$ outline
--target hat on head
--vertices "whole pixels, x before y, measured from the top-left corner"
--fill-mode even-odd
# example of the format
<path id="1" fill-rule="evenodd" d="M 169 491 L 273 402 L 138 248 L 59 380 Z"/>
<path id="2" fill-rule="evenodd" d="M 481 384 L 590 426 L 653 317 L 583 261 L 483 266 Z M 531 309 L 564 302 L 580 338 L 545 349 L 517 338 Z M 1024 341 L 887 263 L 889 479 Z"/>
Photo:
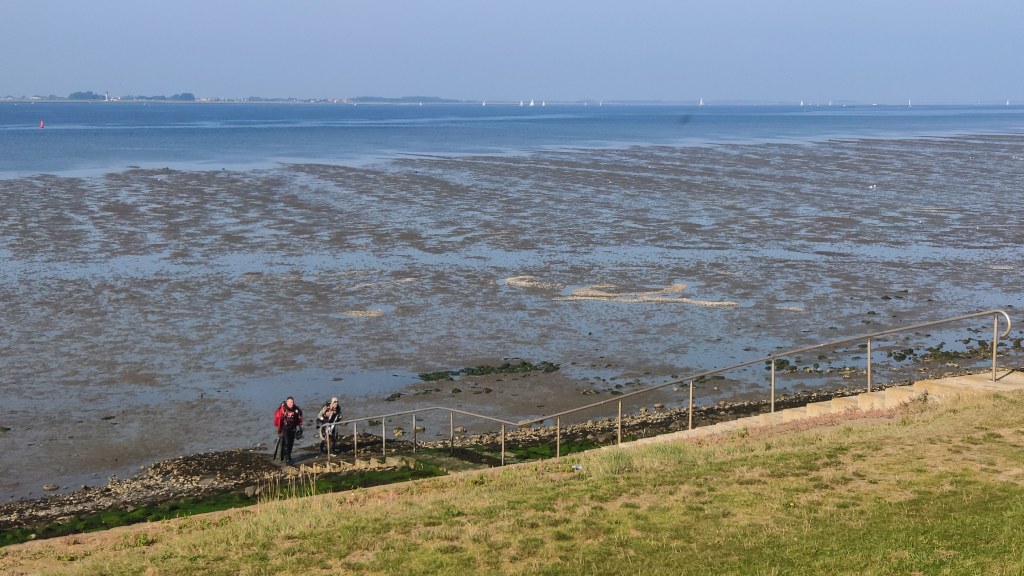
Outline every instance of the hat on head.
<path id="1" fill-rule="evenodd" d="M 336 397 L 332 397 L 331 399 L 331 403 L 336 403 L 338 402 L 338 398 Z"/>

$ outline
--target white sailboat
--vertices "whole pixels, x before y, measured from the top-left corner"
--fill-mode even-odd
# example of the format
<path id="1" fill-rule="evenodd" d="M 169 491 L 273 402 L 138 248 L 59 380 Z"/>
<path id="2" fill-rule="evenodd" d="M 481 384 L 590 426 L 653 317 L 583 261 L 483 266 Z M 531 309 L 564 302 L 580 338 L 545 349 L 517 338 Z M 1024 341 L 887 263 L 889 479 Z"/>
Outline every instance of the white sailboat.
<path id="1" fill-rule="evenodd" d="M 701 97 L 698 105 L 699 107 L 703 107 L 704 105 L 704 101 L 702 97 Z"/>
<path id="2" fill-rule="evenodd" d="M 524 104 L 523 100 L 521 100 L 519 101 L 519 105 L 520 107 L 524 106 Z"/>
<path id="3" fill-rule="evenodd" d="M 529 105 L 530 107 L 534 107 L 535 105 L 535 103 L 533 99 L 531 99 Z"/>

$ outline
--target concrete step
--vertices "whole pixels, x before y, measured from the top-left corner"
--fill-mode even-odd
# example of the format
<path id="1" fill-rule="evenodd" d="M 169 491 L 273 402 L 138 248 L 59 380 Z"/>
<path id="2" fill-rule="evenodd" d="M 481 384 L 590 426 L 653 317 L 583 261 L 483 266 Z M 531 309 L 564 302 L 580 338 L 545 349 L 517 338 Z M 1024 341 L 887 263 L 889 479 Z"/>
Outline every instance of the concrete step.
<path id="1" fill-rule="evenodd" d="M 857 396 L 858 402 L 858 409 L 862 411 L 881 410 L 886 409 L 885 398 L 885 391 L 874 391 L 876 392 L 863 393 Z"/>
<path id="2" fill-rule="evenodd" d="M 829 414 L 833 413 L 832 401 L 825 401 L 823 402 L 811 403 L 806 406 L 806 415 L 810 418 Z"/>
<path id="3" fill-rule="evenodd" d="M 763 426 L 767 426 L 784 423 L 783 416 L 781 411 L 777 411 L 775 412 L 763 413 L 758 416 L 759 423 Z"/>
<path id="4" fill-rule="evenodd" d="M 907 386 L 900 386 L 887 388 L 884 390 L 885 398 L 885 407 L 891 409 L 910 402 L 921 396 L 921 392 L 915 389 L 911 384 Z"/>
<path id="5" fill-rule="evenodd" d="M 807 417 L 807 411 L 806 407 L 796 407 L 783 410 L 782 413 L 783 422 L 786 423 L 798 420 L 801 420 Z"/>
<path id="6" fill-rule="evenodd" d="M 859 401 L 858 396 L 850 396 L 844 397 L 834 398 L 830 401 L 833 413 L 840 413 L 849 410 L 855 410 L 859 409 Z"/>
<path id="7" fill-rule="evenodd" d="M 720 433 L 725 432 L 729 432 L 734 431 L 742 427 L 742 424 L 737 420 L 732 420 L 730 421 L 720 422 L 710 427 Z"/>

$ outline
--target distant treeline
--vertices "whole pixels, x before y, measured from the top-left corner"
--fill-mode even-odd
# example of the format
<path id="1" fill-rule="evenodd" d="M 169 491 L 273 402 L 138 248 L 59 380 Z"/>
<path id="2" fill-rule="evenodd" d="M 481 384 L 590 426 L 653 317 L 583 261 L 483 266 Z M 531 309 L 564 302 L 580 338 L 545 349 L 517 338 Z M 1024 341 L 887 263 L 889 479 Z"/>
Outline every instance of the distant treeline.
<path id="1" fill-rule="evenodd" d="M 195 101 L 196 99 L 193 93 L 182 93 L 169 96 L 160 95 L 154 96 L 132 96 L 132 95 L 117 97 L 116 100 L 134 100 L 157 101 Z M 78 92 L 74 92 L 68 95 L 67 99 L 72 100 L 107 100 L 108 96 L 90 91 L 82 91 Z"/>

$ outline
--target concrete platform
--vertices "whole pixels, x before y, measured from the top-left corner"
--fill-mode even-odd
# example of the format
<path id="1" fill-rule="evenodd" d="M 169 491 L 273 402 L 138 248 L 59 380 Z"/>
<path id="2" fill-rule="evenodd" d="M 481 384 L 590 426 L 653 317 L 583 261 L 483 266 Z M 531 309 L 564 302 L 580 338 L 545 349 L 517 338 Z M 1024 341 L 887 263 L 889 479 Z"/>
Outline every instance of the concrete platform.
<path id="1" fill-rule="evenodd" d="M 1015 372 L 997 371 L 997 377 L 994 382 L 991 377 L 991 372 L 937 379 L 922 380 L 914 383 L 913 388 L 918 391 L 927 393 L 929 397 L 940 398 L 984 393 L 1007 392 L 1024 389 L 1024 372 Z"/>

